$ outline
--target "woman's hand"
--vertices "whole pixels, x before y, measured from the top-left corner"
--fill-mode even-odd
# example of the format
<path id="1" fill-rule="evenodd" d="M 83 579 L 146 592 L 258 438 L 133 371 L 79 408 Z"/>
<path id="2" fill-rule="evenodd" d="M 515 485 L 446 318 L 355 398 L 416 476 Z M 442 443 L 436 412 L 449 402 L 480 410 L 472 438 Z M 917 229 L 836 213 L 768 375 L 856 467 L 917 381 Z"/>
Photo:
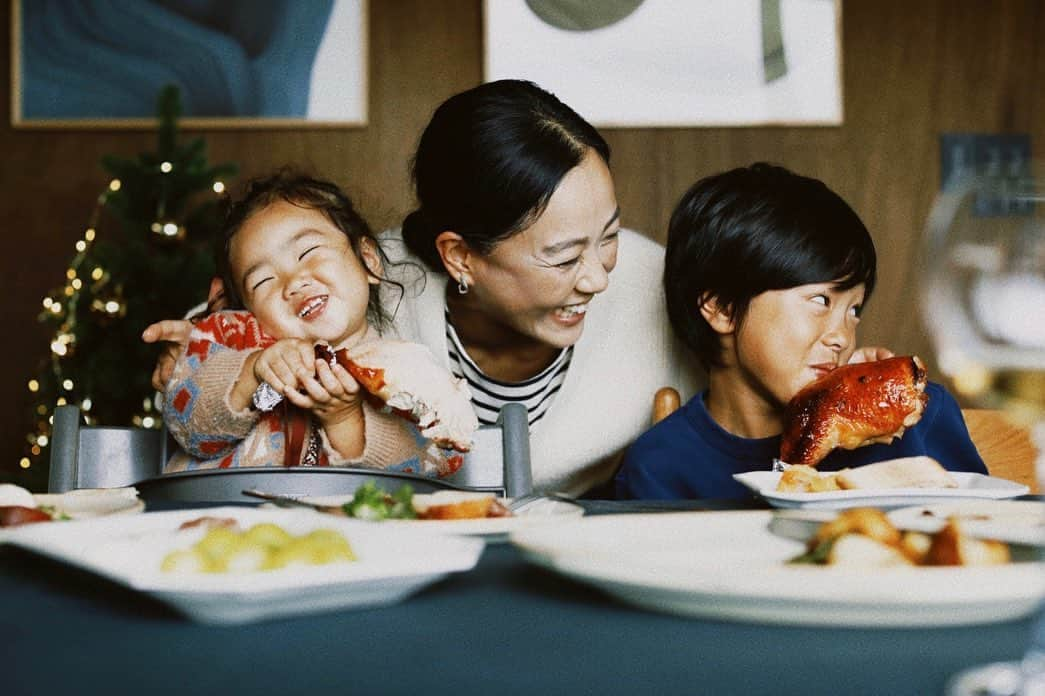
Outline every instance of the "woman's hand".
<path id="1" fill-rule="evenodd" d="M 893 351 L 883 347 L 874 346 L 870 346 L 856 349 L 848 362 L 850 364 L 872 362 L 893 357 L 894 355 Z"/>
<path id="2" fill-rule="evenodd" d="M 152 373 L 151 384 L 158 391 L 164 391 L 166 386 L 170 379 L 177 360 L 187 348 L 192 329 L 192 323 L 186 320 L 165 320 L 149 325 L 142 334 L 142 340 L 147 343 L 163 342 L 166 344 L 162 349 Z"/>

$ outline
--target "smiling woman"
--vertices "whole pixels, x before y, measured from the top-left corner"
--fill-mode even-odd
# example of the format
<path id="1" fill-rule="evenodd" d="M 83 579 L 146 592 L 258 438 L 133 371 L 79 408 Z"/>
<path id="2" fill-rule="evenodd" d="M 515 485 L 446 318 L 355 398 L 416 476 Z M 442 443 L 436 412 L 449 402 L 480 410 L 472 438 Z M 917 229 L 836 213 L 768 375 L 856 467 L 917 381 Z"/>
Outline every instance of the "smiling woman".
<path id="1" fill-rule="evenodd" d="M 663 247 L 621 227 L 607 143 L 591 125 L 553 95 L 526 81 L 505 80 L 485 84 L 452 97 L 437 109 L 420 139 L 413 171 L 419 207 L 404 220 L 402 231 L 385 234 L 381 241 L 392 260 L 422 262 L 429 272 L 423 278 L 411 277 L 409 262 L 390 266 L 407 288 L 394 322 L 400 334 L 428 345 L 457 375 L 468 380 L 479 419 L 491 423 L 503 402 L 522 401 L 529 409 L 534 485 L 540 489 L 580 493 L 608 480 L 615 468 L 619 452 L 649 425 L 651 397 L 660 386 L 673 384 L 692 394 L 697 374 L 671 335 L 658 283 L 663 270 Z"/>

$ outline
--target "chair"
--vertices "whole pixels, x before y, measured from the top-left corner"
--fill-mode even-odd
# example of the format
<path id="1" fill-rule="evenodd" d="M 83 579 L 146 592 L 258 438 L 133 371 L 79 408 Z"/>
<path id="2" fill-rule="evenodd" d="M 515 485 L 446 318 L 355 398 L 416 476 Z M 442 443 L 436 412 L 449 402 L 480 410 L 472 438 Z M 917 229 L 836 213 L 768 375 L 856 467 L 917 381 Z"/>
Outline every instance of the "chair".
<path id="1" fill-rule="evenodd" d="M 672 387 L 663 387 L 655 393 L 653 401 L 653 411 L 651 420 L 651 424 L 654 425 L 665 418 L 679 408 L 681 404 L 681 398 L 679 392 Z"/>
<path id="2" fill-rule="evenodd" d="M 508 404 L 503 408 L 496 425 L 482 427 L 476 432 L 474 448 L 465 456 L 465 465 L 451 477 L 438 479 L 376 469 L 341 467 L 269 467 L 203 470 L 162 474 L 162 467 L 168 457 L 165 431 L 136 428 L 84 426 L 77 406 L 59 406 L 54 414 L 49 492 L 62 492 L 76 488 L 136 486 L 144 498 L 194 502 L 257 501 L 241 494 L 242 489 L 254 488 L 273 493 L 297 495 L 327 495 L 350 494 L 367 480 L 392 490 L 405 483 L 412 485 L 417 493 L 445 489 L 482 490 L 517 498 L 532 491 L 527 410 L 522 404 Z"/>
<path id="3" fill-rule="evenodd" d="M 57 406 L 53 416 L 48 492 L 59 493 L 80 488 L 97 488 L 120 487 L 157 475 L 167 458 L 167 444 L 166 431 L 133 427 L 83 426 L 79 408 L 73 405 Z"/>
<path id="4" fill-rule="evenodd" d="M 963 409 L 962 414 L 972 439 L 991 475 L 1025 484 L 1036 494 L 1040 492 L 1040 487 L 1035 474 L 1035 465 L 1038 454 L 1038 450 L 1030 435 L 1029 429 L 1013 423 L 1002 411 L 986 409 Z"/>
<path id="5" fill-rule="evenodd" d="M 963 409 L 962 414 L 971 438 L 986 466 L 990 475 L 1014 481 L 1028 486 L 1033 494 L 1040 493 L 1040 486 L 1036 476 L 1035 468 L 1038 452 L 1027 428 L 1015 424 L 1001 411 L 986 409 Z M 679 393 L 671 387 L 663 387 L 654 395 L 652 423 L 657 423 L 679 407 Z"/>

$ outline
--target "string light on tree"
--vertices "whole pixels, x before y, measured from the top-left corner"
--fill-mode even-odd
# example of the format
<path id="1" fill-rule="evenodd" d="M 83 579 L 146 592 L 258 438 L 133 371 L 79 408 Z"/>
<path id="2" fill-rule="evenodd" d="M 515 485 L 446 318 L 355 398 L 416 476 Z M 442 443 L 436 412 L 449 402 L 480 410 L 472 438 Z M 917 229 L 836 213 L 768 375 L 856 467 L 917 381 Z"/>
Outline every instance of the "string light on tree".
<path id="1" fill-rule="evenodd" d="M 75 250 L 60 285 L 45 295 L 38 318 L 53 332 L 37 373 L 27 381 L 28 415 L 26 452 L 0 463 L 0 474 L 35 491 L 46 487 L 48 451 L 55 407 L 69 403 L 78 404 L 85 422 L 159 428 L 162 420 L 152 407 L 151 371 L 160 347 L 144 344 L 140 337 L 145 326 L 160 319 L 181 315 L 204 298 L 210 280 L 216 272 L 214 260 L 220 245 L 220 198 L 227 180 L 237 173 L 232 164 L 209 165 L 203 139 L 179 140 L 177 126 L 181 111 L 177 88 L 164 88 L 158 102 L 159 126 L 155 150 L 130 158 L 107 156 L 101 161 L 107 175 L 80 236 L 72 241 Z"/>

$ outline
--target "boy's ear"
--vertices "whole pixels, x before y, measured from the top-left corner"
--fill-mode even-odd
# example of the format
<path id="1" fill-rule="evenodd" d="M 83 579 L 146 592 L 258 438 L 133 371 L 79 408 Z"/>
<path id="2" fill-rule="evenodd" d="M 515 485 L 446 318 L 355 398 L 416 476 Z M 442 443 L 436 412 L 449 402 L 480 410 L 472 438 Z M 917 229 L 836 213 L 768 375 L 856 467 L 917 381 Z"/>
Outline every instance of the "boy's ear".
<path id="1" fill-rule="evenodd" d="M 374 241 L 367 237 L 362 237 L 359 242 L 359 256 L 365 267 L 368 273 L 368 283 L 372 285 L 380 284 L 380 279 L 383 275 L 383 265 L 380 254 Z"/>
<path id="2" fill-rule="evenodd" d="M 436 237 L 435 244 L 443 264 L 451 278 L 458 282 L 463 281 L 468 284 L 472 284 L 472 264 L 473 252 L 465 240 L 457 232 L 443 231 Z"/>
<path id="3" fill-rule="evenodd" d="M 700 299 L 700 312 L 704 318 L 714 331 L 720 334 L 729 334 L 733 332 L 735 327 L 732 313 L 729 308 L 721 305 L 716 298 L 706 295 Z"/>

